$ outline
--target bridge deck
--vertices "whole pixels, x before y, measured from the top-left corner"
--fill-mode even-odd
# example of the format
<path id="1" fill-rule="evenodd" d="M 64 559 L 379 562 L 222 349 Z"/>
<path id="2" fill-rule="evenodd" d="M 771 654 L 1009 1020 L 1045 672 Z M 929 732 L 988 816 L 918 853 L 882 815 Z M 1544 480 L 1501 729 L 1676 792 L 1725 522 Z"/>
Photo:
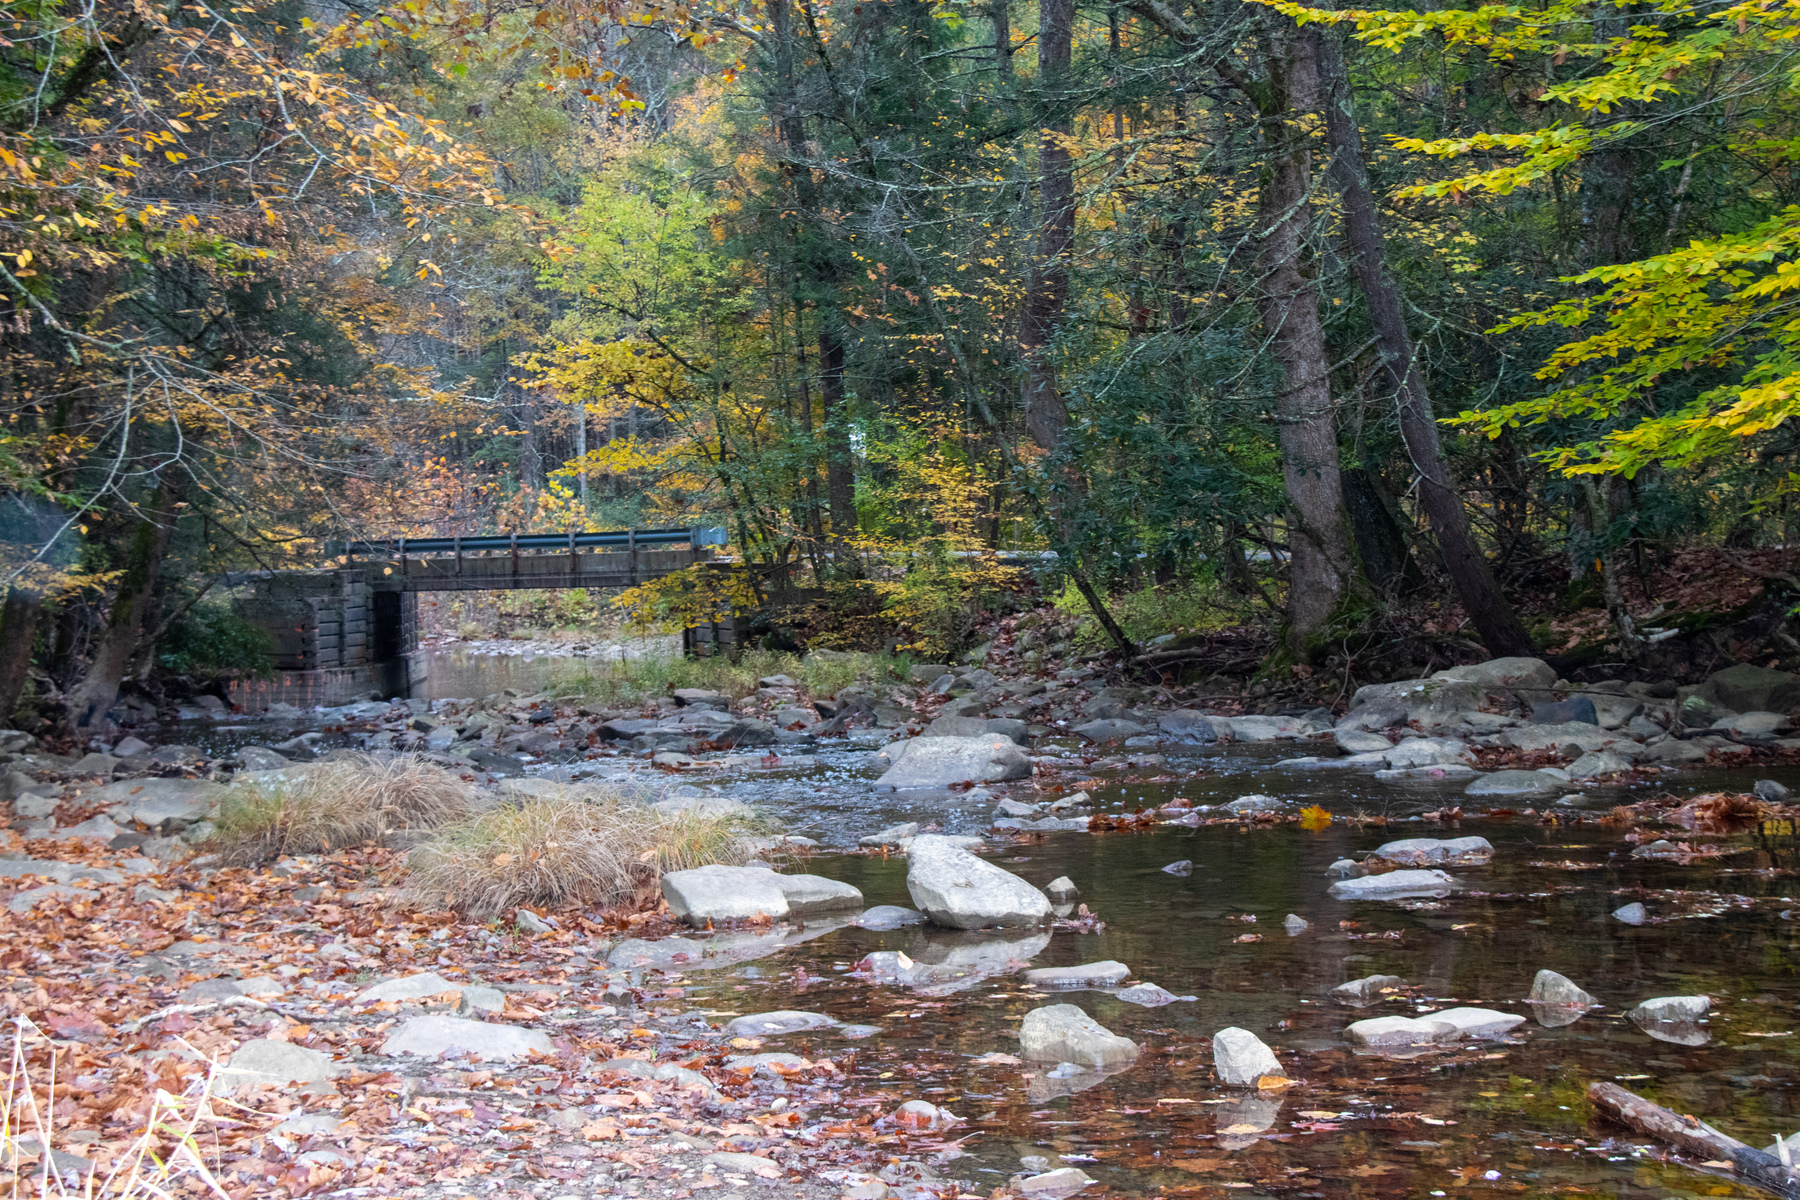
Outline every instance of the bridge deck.
<path id="1" fill-rule="evenodd" d="M 641 549 L 634 552 L 485 553 L 421 558 L 389 556 L 362 565 L 369 588 L 374 591 L 431 592 L 528 589 L 621 588 L 637 586 L 712 559 L 710 547 L 692 549 Z"/>

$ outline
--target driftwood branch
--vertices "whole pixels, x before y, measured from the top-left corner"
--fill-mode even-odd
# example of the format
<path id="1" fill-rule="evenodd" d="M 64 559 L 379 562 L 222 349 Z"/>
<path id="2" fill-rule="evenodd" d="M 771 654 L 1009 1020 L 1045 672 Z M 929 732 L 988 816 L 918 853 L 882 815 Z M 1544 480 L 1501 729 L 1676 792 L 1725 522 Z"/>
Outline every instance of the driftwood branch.
<path id="1" fill-rule="evenodd" d="M 1609 1082 L 1596 1082 L 1588 1088 L 1588 1098 L 1595 1108 L 1618 1123 L 1666 1142 L 1688 1155 L 1713 1163 L 1728 1163 L 1738 1179 L 1791 1200 L 1800 1200 L 1800 1179 L 1775 1156 L 1742 1143 L 1691 1116 L 1683 1116 Z"/>

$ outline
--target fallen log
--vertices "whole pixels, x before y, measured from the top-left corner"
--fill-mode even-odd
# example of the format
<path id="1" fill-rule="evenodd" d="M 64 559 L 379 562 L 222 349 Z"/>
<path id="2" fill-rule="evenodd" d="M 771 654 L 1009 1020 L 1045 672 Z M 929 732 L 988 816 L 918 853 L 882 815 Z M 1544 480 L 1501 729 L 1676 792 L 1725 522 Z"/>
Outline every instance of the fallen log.
<path id="1" fill-rule="evenodd" d="M 1595 1082 L 1588 1088 L 1588 1099 L 1602 1113 L 1621 1124 L 1665 1142 L 1705 1162 L 1728 1164 L 1740 1180 L 1791 1200 L 1800 1200 L 1800 1180 L 1778 1157 L 1738 1141 L 1691 1116 L 1683 1116 L 1609 1082 Z"/>

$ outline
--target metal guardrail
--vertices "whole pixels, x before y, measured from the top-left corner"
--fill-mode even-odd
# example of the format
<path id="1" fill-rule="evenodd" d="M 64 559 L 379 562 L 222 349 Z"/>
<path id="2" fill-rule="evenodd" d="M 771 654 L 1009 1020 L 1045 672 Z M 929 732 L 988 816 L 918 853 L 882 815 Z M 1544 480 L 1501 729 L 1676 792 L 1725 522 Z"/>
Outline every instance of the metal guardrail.
<path id="1" fill-rule="evenodd" d="M 459 555 L 472 552 L 537 550 L 572 551 L 583 548 L 611 547 L 630 548 L 686 543 L 695 547 L 726 545 L 727 535 L 724 527 L 697 527 L 689 529 L 667 529 L 573 532 L 562 534 L 527 534 L 393 539 L 342 543 L 340 553 L 405 557 L 447 552 Z"/>

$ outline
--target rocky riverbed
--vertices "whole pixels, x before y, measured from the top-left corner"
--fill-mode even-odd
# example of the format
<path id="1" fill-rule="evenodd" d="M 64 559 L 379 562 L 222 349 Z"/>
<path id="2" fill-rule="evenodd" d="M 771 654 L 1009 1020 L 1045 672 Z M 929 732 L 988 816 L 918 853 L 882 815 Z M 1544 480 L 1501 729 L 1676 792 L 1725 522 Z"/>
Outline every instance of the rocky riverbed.
<path id="1" fill-rule="evenodd" d="M 814 698 L 792 679 L 769 678 L 748 698 L 680 693 L 627 712 L 551 695 L 357 706 L 326 712 L 196 713 L 73 759 L 7 740 L 9 928 L 0 950 L 7 1004 L 41 1068 L 54 1046 L 70 1104 L 44 1146 L 22 1141 L 18 1164 L 76 1174 L 122 1160 L 154 1093 L 232 1092 L 232 1122 L 209 1134 L 213 1168 L 229 1194 L 541 1195 L 809 1194 L 859 1197 L 1260 1191 L 1299 1195 L 1692 1190 L 1695 1175 L 1589 1119 L 1582 1087 L 1615 1078 L 1754 1142 L 1800 1127 L 1795 855 L 1788 678 L 1736 667 L 1688 691 L 1652 684 L 1566 686 L 1536 660 L 1508 660 L 1358 692 L 1344 713 L 1252 713 L 1165 691 L 1110 686 L 1087 668 L 1034 676 L 1001 653 L 987 664 L 927 669 Z M 770 862 L 708 879 L 709 892 L 667 880 L 671 912 L 628 920 L 534 912 L 485 927 L 394 906 L 402 851 L 376 847 L 225 870 L 200 846 L 222 789 L 348 748 L 425 753 L 516 804 L 567 781 L 598 779 L 675 806 L 751 806 L 786 823 L 763 844 Z"/>

